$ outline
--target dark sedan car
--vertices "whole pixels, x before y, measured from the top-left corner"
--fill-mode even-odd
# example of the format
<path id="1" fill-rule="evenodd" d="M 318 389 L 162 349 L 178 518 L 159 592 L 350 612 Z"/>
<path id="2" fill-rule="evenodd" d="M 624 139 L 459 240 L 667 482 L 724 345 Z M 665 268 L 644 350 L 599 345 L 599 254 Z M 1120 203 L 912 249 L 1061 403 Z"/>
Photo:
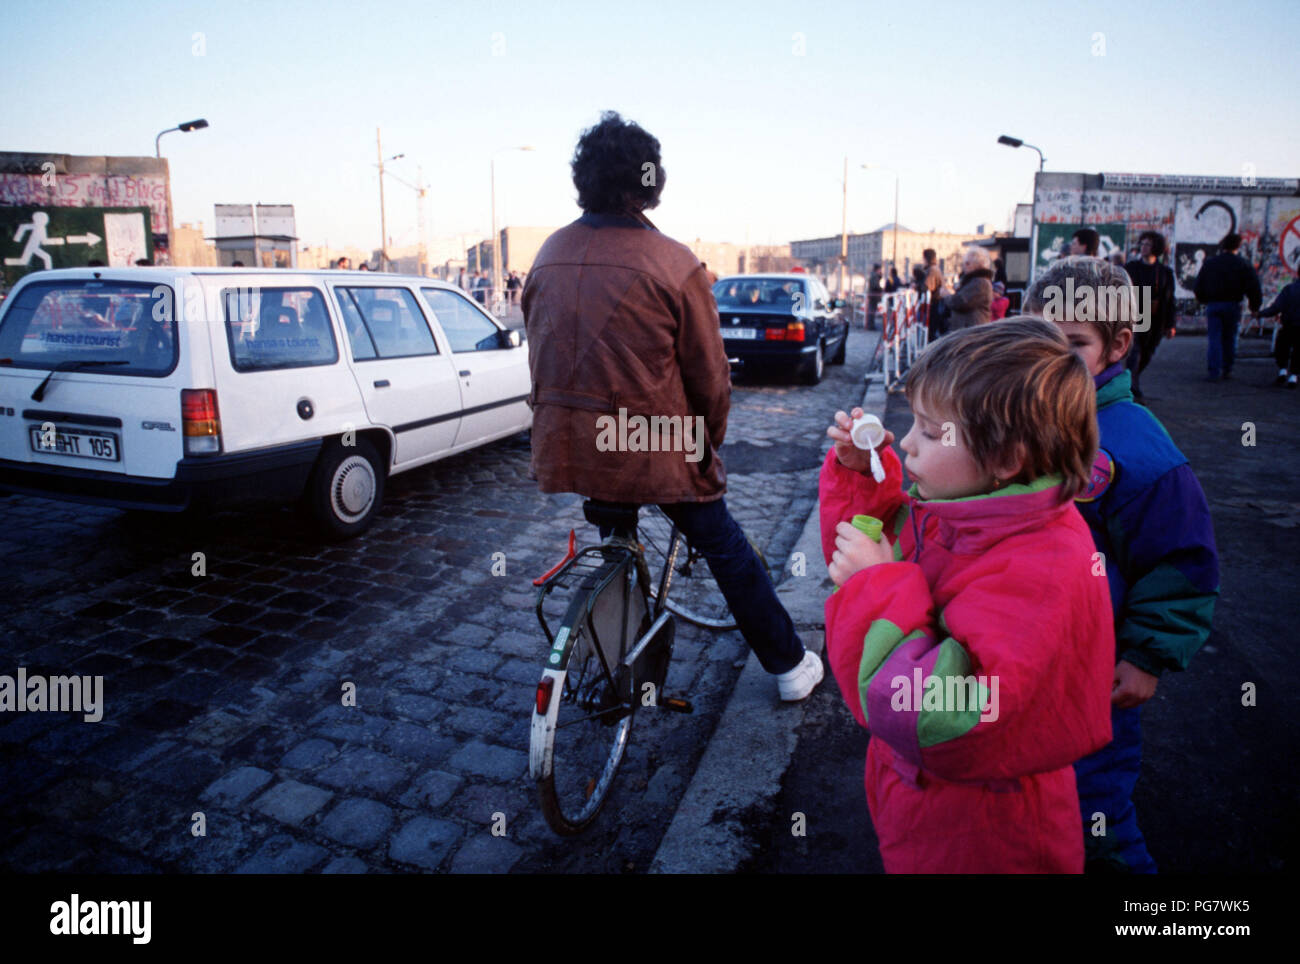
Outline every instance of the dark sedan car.
<path id="1" fill-rule="evenodd" d="M 803 273 L 728 276 L 717 281 L 712 288 L 718 307 L 721 331 L 728 357 L 738 361 L 744 371 L 782 369 L 795 372 L 804 383 L 815 384 L 821 380 L 825 363 L 840 364 L 844 363 L 849 324 L 840 315 L 841 301 L 832 300 L 825 286 L 815 278 Z"/>

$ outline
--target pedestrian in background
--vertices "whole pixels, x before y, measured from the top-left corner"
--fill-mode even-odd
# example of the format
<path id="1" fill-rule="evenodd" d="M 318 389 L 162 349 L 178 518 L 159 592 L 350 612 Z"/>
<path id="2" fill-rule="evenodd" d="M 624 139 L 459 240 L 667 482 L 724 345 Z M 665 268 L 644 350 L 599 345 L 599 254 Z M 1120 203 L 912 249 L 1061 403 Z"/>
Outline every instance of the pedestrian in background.
<path id="1" fill-rule="evenodd" d="M 997 321 L 1006 317 L 1010 304 L 1010 300 L 1005 293 L 1005 283 L 996 280 L 992 285 L 993 297 L 990 306 L 990 321 Z"/>
<path id="2" fill-rule="evenodd" d="M 339 270 L 350 270 L 351 266 L 350 259 L 346 256 L 341 256 L 336 263 L 336 268 Z"/>
<path id="3" fill-rule="evenodd" d="M 957 291 L 943 300 L 947 318 L 945 332 L 987 323 L 991 320 L 991 303 L 993 298 L 992 273 L 988 252 L 984 248 L 968 247 L 963 258 L 962 271 Z"/>
<path id="4" fill-rule="evenodd" d="M 1092 257 L 1097 257 L 1100 249 L 1100 235 L 1096 230 L 1089 228 L 1081 228 L 1072 234 L 1068 247 L 1067 256 L 1073 256 L 1084 255 Z"/>
<path id="5" fill-rule="evenodd" d="M 1172 269 L 1161 262 L 1168 248 L 1165 239 L 1159 232 L 1146 231 L 1141 234 L 1139 246 L 1140 258 L 1123 266 L 1135 286 L 1150 289 L 1151 318 L 1145 319 L 1147 327 L 1142 331 L 1135 330 L 1133 345 L 1127 360 L 1127 367 L 1132 377 L 1132 389 L 1135 400 L 1141 402 L 1144 397 L 1139 385 L 1140 375 L 1150 362 L 1164 336 L 1174 337 L 1176 323 L 1175 282 Z"/>
<path id="6" fill-rule="evenodd" d="M 1220 243 L 1220 252 L 1206 261 L 1197 276 L 1194 291 L 1197 301 L 1204 304 L 1207 327 L 1207 381 L 1229 380 L 1235 358 L 1242 299 L 1247 298 L 1252 314 L 1258 314 L 1262 299 L 1260 283 L 1255 269 L 1237 253 L 1241 245 L 1241 235 L 1229 232 Z"/>
<path id="7" fill-rule="evenodd" d="M 866 311 L 865 326 L 867 330 L 876 330 L 875 320 L 879 307 L 882 295 L 885 291 L 882 268 L 881 264 L 874 264 L 868 284 L 868 290 L 866 302 Z"/>
<path id="8" fill-rule="evenodd" d="M 1300 370 L 1300 278 L 1285 286 L 1270 306 L 1258 313 L 1260 317 L 1280 316 L 1281 329 L 1277 335 L 1273 356 L 1279 367 L 1279 372 L 1274 384 L 1280 386 L 1284 384 L 1289 389 L 1297 389 L 1297 375 Z"/>
<path id="9" fill-rule="evenodd" d="M 889 279 L 886 283 L 885 288 L 886 293 L 894 293 L 906 287 L 898 273 L 896 266 L 891 266 Z"/>

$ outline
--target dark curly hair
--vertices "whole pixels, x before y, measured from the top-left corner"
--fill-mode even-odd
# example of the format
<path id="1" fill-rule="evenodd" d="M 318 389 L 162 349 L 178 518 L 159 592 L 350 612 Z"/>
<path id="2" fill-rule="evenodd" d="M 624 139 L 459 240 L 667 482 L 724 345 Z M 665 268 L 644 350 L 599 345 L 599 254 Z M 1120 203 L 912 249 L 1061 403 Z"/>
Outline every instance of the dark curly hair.
<path id="1" fill-rule="evenodd" d="M 658 204 L 666 176 L 661 160 L 659 141 L 636 123 L 623 120 L 616 111 L 604 111 L 599 123 L 583 131 L 577 143 L 571 163 L 573 180 L 578 192 L 578 204 L 585 212 L 618 214 L 655 208 Z"/>
<path id="2" fill-rule="evenodd" d="M 1151 248 L 1151 252 L 1155 257 L 1159 258 L 1164 255 L 1167 249 L 1167 242 L 1163 235 L 1158 232 L 1149 230 L 1141 233 L 1139 237 L 1139 242 L 1146 240 L 1150 242 Z"/>

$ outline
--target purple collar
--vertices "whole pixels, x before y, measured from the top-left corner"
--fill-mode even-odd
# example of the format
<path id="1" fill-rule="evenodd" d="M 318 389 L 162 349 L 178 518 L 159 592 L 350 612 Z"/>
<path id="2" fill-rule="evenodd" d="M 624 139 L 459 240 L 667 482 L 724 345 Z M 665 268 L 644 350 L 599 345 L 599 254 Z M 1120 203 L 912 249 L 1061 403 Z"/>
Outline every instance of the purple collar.
<path id="1" fill-rule="evenodd" d="M 1113 364 L 1105 369 L 1100 373 L 1094 376 L 1094 383 L 1095 389 L 1099 389 L 1112 379 L 1126 369 L 1126 362 L 1122 360 Z"/>

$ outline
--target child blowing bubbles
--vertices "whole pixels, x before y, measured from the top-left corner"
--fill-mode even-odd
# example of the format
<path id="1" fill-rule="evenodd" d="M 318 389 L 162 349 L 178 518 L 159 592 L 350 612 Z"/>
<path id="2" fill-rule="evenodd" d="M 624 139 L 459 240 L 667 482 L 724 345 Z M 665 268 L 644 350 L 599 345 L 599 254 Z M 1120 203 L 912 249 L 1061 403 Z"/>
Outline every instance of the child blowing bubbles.
<path id="1" fill-rule="evenodd" d="M 1092 383 L 1084 366 L 1055 327 L 1036 319 L 1016 319 L 955 332 L 928 348 L 908 375 L 907 392 L 915 422 L 901 444 L 914 485 L 903 493 L 901 466 L 886 437 L 879 450 L 887 478 L 877 485 L 869 472 L 869 453 L 855 449 L 848 435 L 849 416 L 839 411 L 827 433 L 836 443 L 821 469 L 820 494 L 823 549 L 838 588 L 826 605 L 827 655 L 842 692 L 859 723 L 871 730 L 865 773 L 866 794 L 887 872 L 1080 872 L 1085 862 L 1072 763 L 1110 740 L 1108 698 L 1114 646 L 1106 579 L 1094 571 L 1092 538 L 1071 500 L 1088 482 L 1097 439 Z M 893 541 L 877 543 L 847 523 L 856 513 L 877 516 Z"/>

